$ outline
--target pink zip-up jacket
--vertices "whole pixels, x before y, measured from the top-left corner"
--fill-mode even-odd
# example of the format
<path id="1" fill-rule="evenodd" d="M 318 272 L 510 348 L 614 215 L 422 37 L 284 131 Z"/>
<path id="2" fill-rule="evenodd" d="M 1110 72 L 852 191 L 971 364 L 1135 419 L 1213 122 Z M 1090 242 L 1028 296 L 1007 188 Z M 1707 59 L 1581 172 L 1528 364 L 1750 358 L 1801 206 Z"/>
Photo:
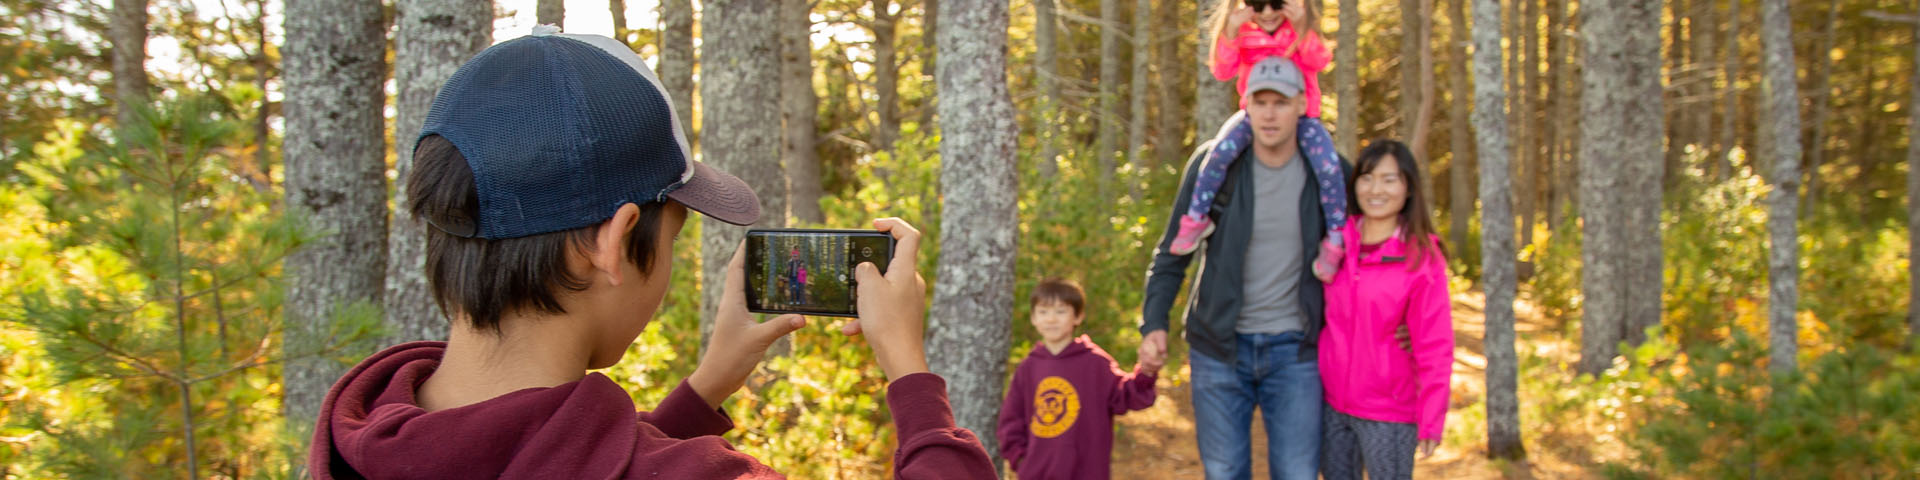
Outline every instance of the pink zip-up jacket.
<path id="1" fill-rule="evenodd" d="M 1271 34 L 1261 29 L 1256 22 L 1249 21 L 1239 26 L 1235 38 L 1215 42 L 1211 68 L 1214 76 L 1221 81 L 1235 80 L 1242 109 L 1246 108 L 1246 75 L 1257 62 L 1271 56 L 1281 56 L 1299 36 L 1291 22 L 1283 20 L 1282 24 Z M 1304 81 L 1303 94 L 1307 101 L 1305 117 L 1321 118 L 1321 91 L 1317 75 L 1331 63 L 1331 53 L 1317 33 L 1309 32 L 1290 58 L 1303 73 Z"/>
<path id="2" fill-rule="evenodd" d="M 1419 440 L 1439 440 L 1443 434 L 1450 393 L 1450 380 L 1455 344 L 1452 326 L 1446 264 L 1434 236 L 1417 269 L 1409 269 L 1410 249 L 1398 231 L 1372 251 L 1362 254 L 1360 221 L 1349 222 L 1340 232 L 1348 244 L 1343 267 L 1325 287 L 1326 323 L 1320 335 L 1318 356 L 1326 400 L 1333 409 L 1352 416 L 1377 421 L 1417 424 Z M 1402 349 L 1393 336 L 1401 323 L 1409 328 L 1412 352 Z"/>

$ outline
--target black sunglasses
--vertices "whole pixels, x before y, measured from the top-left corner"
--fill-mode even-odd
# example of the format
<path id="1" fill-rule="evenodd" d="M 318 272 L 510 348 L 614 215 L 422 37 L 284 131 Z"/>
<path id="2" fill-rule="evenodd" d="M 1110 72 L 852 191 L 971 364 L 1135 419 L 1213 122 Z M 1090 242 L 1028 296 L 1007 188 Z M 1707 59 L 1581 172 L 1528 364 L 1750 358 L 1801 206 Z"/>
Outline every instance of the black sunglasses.
<path id="1" fill-rule="evenodd" d="M 1285 4 L 1285 0 L 1243 0 L 1244 5 L 1256 12 L 1269 8 L 1276 11 L 1282 9 Z"/>

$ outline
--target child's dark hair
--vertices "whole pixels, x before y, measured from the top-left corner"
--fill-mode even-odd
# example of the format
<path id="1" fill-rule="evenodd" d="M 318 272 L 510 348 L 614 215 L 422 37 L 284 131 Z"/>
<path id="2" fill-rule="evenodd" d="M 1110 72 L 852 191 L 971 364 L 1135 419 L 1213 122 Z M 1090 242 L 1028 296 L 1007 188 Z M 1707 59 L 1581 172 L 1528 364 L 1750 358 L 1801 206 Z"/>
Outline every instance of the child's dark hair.
<path id="1" fill-rule="evenodd" d="M 1407 198 L 1399 214 L 1399 222 L 1403 237 L 1410 250 L 1408 264 L 1410 269 L 1417 269 L 1425 264 L 1425 256 L 1431 250 L 1444 257 L 1445 245 L 1438 240 L 1428 241 L 1436 231 L 1431 220 L 1431 210 L 1426 199 L 1424 176 L 1410 149 L 1402 142 L 1382 139 L 1371 142 L 1359 155 L 1354 175 L 1348 182 L 1350 221 L 1363 214 L 1359 206 L 1357 187 L 1358 178 L 1375 170 L 1387 156 L 1395 159 L 1407 191 Z"/>
<path id="2" fill-rule="evenodd" d="M 463 313 L 474 329 L 499 333 L 501 317 L 527 307 L 546 314 L 566 313 L 558 301 L 560 290 L 580 292 L 588 287 L 591 280 L 574 276 L 566 265 L 569 249 L 590 250 L 595 247 L 594 226 L 515 238 L 491 239 L 458 237 L 428 225 L 425 271 L 434 300 L 449 319 Z M 406 180 L 407 210 L 419 221 L 431 220 L 446 225 L 479 218 L 478 194 L 472 169 L 465 157 L 451 142 L 435 134 L 422 139 L 414 153 L 414 165 Z M 643 273 L 651 271 L 663 210 L 660 201 L 639 205 L 640 215 L 624 248 Z"/>
<path id="3" fill-rule="evenodd" d="M 1083 314 L 1085 306 L 1083 290 L 1078 284 L 1070 280 L 1055 277 L 1044 280 L 1034 287 L 1030 294 L 1030 306 L 1037 305 L 1044 301 L 1049 301 L 1066 303 L 1072 307 L 1076 315 Z"/>

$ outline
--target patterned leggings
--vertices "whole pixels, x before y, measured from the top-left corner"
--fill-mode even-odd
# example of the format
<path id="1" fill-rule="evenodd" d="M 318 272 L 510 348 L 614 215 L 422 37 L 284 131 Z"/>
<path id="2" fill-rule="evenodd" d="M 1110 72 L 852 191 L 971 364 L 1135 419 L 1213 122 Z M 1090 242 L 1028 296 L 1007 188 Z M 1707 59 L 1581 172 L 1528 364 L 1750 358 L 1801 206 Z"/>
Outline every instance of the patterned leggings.
<path id="1" fill-rule="evenodd" d="M 1363 473 L 1372 480 L 1394 480 L 1411 479 L 1417 441 L 1417 427 L 1413 424 L 1372 421 L 1341 413 L 1323 403 L 1322 449 L 1321 472 L 1325 480 L 1361 480 Z"/>
<path id="2" fill-rule="evenodd" d="M 1298 124 L 1297 138 L 1319 188 L 1319 199 L 1328 231 L 1333 231 L 1343 226 L 1347 215 L 1347 201 L 1346 182 L 1339 164 L 1340 160 L 1328 131 L 1318 118 L 1302 116 Z M 1252 128 L 1243 110 L 1238 112 L 1225 123 L 1217 134 L 1215 146 L 1206 154 L 1193 190 L 1188 215 L 1196 219 L 1203 218 L 1211 208 L 1214 197 L 1223 182 L 1227 170 L 1253 141 Z"/>

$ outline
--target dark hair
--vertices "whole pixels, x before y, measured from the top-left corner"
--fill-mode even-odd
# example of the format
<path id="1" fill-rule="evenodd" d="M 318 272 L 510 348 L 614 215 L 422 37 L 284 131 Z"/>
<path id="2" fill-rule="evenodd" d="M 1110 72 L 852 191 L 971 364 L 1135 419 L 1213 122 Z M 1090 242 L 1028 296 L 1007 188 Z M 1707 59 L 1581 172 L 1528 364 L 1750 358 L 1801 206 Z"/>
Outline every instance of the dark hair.
<path id="1" fill-rule="evenodd" d="M 1430 246 L 1443 256 L 1445 247 L 1434 235 L 1431 211 L 1426 199 L 1423 176 L 1419 163 L 1405 144 L 1394 140 L 1377 140 L 1370 143 L 1359 155 L 1354 175 L 1348 182 L 1350 219 L 1362 215 L 1357 195 L 1357 182 L 1359 177 L 1372 172 L 1388 155 L 1394 158 L 1407 187 L 1407 198 L 1399 214 L 1400 228 L 1411 251 L 1408 261 L 1410 269 L 1417 269 L 1423 265 Z"/>
<path id="2" fill-rule="evenodd" d="M 1076 315 L 1084 313 L 1084 296 L 1083 291 L 1079 285 L 1073 281 L 1055 277 L 1047 279 L 1036 285 L 1030 294 L 1030 306 L 1037 305 L 1043 301 L 1053 301 L 1065 303 L 1072 307 Z"/>
<path id="3" fill-rule="evenodd" d="M 575 277 L 567 267 L 568 249 L 591 250 L 595 247 L 594 226 L 522 237 L 502 239 L 464 238 L 439 230 L 430 223 L 453 224 L 479 217 L 478 194 L 472 170 L 466 159 L 451 142 L 436 134 L 423 138 L 414 153 L 414 163 L 406 181 L 407 209 L 417 221 L 427 222 L 425 273 L 435 301 L 448 318 L 464 313 L 475 329 L 499 333 L 501 316 L 527 308 L 549 314 L 566 313 L 558 300 L 559 290 L 582 291 L 589 287 L 591 280 Z M 624 248 L 642 272 L 651 271 L 664 204 L 652 202 L 640 205 L 640 214 Z"/>

